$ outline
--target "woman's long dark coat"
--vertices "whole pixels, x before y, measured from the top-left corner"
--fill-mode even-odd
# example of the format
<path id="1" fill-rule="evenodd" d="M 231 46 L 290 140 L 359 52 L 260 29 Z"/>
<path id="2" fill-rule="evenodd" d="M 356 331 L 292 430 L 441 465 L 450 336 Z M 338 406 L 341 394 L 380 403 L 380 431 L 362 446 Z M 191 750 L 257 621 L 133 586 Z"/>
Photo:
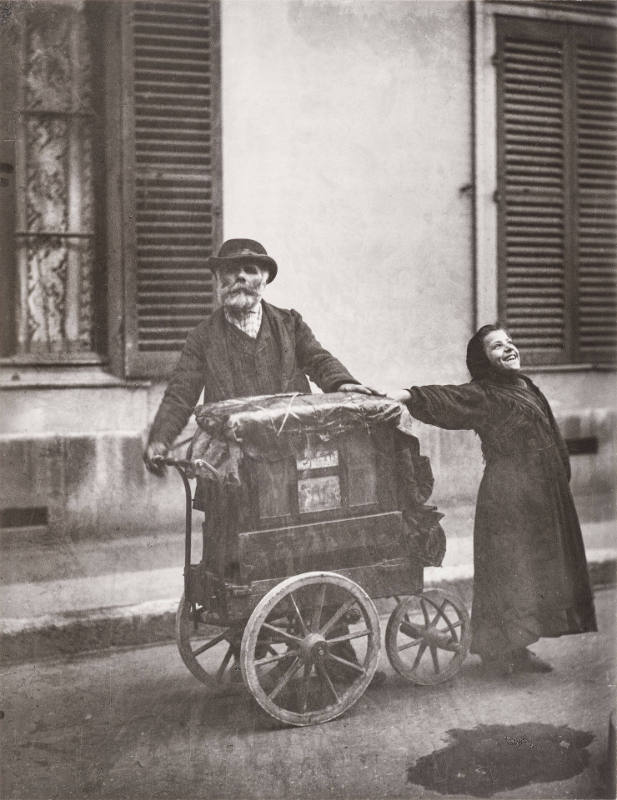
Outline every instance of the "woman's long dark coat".
<path id="1" fill-rule="evenodd" d="M 480 437 L 486 465 L 478 494 L 474 532 L 474 594 L 472 612 L 472 652 L 490 656 L 526 646 L 541 637 L 596 631 L 595 615 L 580 527 L 569 486 L 570 471 L 567 450 L 546 398 L 528 377 L 520 376 L 513 380 L 496 376 L 457 386 L 412 387 L 409 407 L 412 415 L 424 422 L 448 429 L 474 429 Z"/>

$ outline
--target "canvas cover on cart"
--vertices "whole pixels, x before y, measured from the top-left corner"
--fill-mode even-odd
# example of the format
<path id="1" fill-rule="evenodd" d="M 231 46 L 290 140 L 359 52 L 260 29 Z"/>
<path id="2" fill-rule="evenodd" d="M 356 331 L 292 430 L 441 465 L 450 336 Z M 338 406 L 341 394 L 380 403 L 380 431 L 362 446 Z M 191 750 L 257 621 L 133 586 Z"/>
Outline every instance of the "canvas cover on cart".
<path id="1" fill-rule="evenodd" d="M 353 393 L 332 393 L 328 394 L 285 394 L 233 399 L 198 406 L 195 411 L 198 427 L 187 454 L 197 481 L 195 507 L 208 512 L 208 498 L 220 500 L 221 492 L 232 496 L 242 484 L 245 462 L 276 461 L 293 456 L 299 464 L 305 456 L 308 442 L 312 453 L 319 453 L 321 443 L 325 454 L 346 437 L 359 432 L 376 434 L 385 427 L 393 432 L 398 487 L 405 518 L 411 539 L 420 559 L 426 564 L 440 564 L 445 551 L 445 537 L 438 520 L 443 516 L 432 506 L 425 505 L 433 489 L 433 475 L 428 458 L 420 453 L 419 440 L 413 435 L 411 417 L 403 406 L 387 398 Z"/>
<path id="2" fill-rule="evenodd" d="M 189 450 L 189 457 L 195 466 L 195 474 L 203 478 L 222 481 L 238 479 L 238 463 L 244 454 L 257 459 L 277 459 L 293 453 L 301 447 L 307 436 L 317 437 L 325 442 L 331 441 L 356 428 L 370 429 L 388 423 L 405 430 L 411 435 L 410 425 L 401 416 L 402 407 L 392 400 L 355 393 L 332 393 L 328 394 L 282 394 L 233 399 L 197 406 L 195 415 L 199 428 L 194 437 Z"/>

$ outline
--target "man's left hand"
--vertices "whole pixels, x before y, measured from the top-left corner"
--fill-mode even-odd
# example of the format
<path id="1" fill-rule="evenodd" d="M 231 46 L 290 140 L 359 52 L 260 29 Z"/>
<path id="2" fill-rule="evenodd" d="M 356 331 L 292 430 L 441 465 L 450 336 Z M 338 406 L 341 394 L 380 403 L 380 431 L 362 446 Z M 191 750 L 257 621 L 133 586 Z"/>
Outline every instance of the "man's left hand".
<path id="1" fill-rule="evenodd" d="M 337 391 L 342 392 L 357 392 L 362 394 L 369 395 L 384 396 L 383 393 L 371 387 L 362 384 L 348 383 L 342 383 L 337 389 Z"/>

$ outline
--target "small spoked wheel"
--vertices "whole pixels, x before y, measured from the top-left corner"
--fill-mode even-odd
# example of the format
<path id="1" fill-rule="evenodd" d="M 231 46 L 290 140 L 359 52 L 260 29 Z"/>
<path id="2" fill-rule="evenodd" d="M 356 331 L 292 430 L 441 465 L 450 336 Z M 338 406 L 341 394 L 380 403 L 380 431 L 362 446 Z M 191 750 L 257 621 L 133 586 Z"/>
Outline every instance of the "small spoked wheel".
<path id="1" fill-rule="evenodd" d="M 438 684 L 452 677 L 458 672 L 468 652 L 471 636 L 469 615 L 461 600 L 453 594 L 439 589 L 435 589 L 403 599 L 391 614 L 386 631 L 386 650 L 391 665 L 401 676 L 414 683 L 422 685 Z"/>
<path id="2" fill-rule="evenodd" d="M 285 723 L 300 726 L 326 722 L 339 716 L 354 704 L 364 693 L 376 670 L 380 645 L 379 619 L 373 602 L 362 588 L 345 576 L 327 572 L 311 572 L 285 579 L 261 599 L 248 620 L 242 640 L 240 664 L 245 683 L 259 704 L 270 716 Z"/>
<path id="3" fill-rule="evenodd" d="M 208 623 L 205 610 L 195 607 L 182 596 L 176 616 L 176 639 L 179 652 L 183 661 L 194 677 L 207 686 L 212 694 L 234 694 L 244 688 L 239 664 L 240 646 L 243 626 L 224 627 Z"/>

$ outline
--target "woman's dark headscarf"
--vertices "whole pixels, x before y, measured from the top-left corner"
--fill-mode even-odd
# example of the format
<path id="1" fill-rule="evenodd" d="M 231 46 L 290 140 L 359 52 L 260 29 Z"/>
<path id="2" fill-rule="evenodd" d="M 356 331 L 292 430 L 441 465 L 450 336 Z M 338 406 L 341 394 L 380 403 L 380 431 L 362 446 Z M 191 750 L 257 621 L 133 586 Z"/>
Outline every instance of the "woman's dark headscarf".
<path id="1" fill-rule="evenodd" d="M 502 326 L 498 324 L 487 324 L 480 328 L 469 341 L 467 346 L 466 365 L 471 375 L 472 379 L 480 379 L 486 377 L 491 371 L 491 366 L 484 350 L 484 340 L 487 335 L 492 332 L 506 329 Z"/>

